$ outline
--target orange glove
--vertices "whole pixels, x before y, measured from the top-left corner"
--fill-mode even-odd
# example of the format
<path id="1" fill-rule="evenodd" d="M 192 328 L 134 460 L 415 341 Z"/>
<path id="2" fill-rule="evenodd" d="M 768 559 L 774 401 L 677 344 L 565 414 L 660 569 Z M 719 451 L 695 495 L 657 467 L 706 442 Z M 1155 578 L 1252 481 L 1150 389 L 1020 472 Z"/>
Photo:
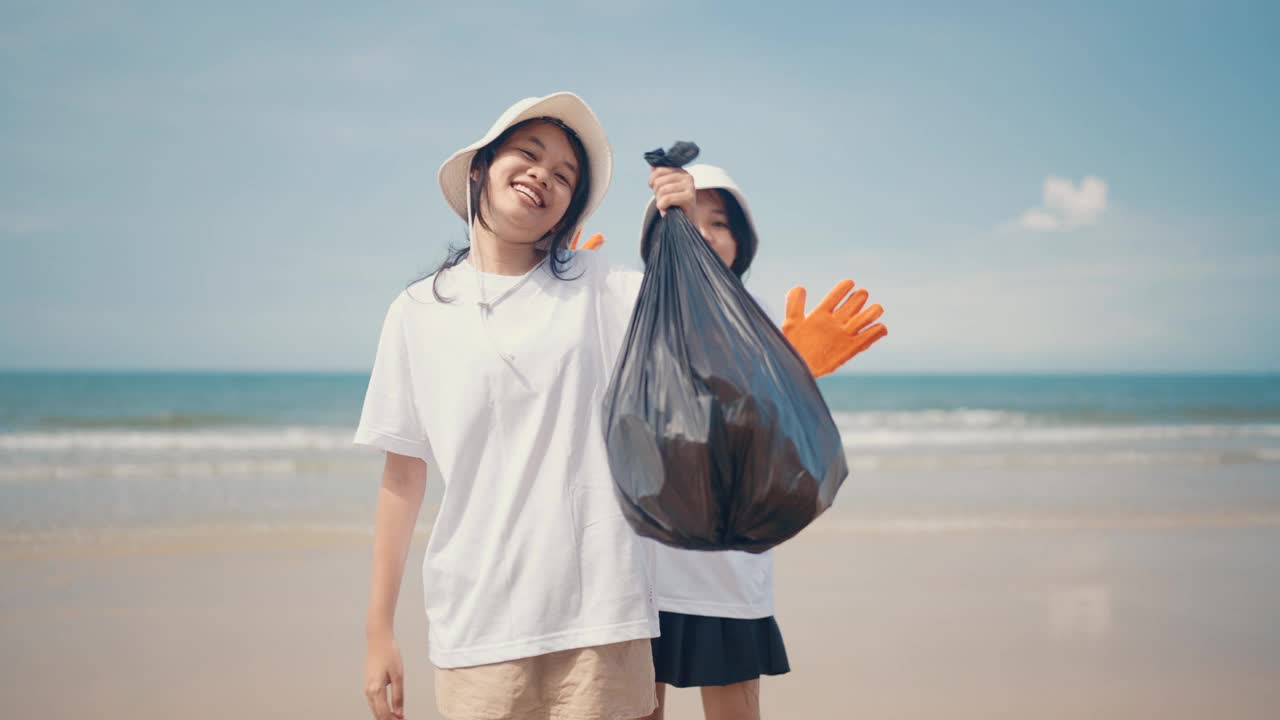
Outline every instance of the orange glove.
<path id="1" fill-rule="evenodd" d="M 781 331 L 804 359 L 816 378 L 830 373 L 886 335 L 888 329 L 882 324 L 870 325 L 882 315 L 883 308 L 878 304 L 862 309 L 868 298 L 867 290 L 861 288 L 846 299 L 855 283 L 847 279 L 839 282 L 810 315 L 805 316 L 806 290 L 802 287 L 795 287 L 787 295 L 786 314 Z"/>
<path id="2" fill-rule="evenodd" d="M 604 244 L 605 240 L 604 236 L 599 233 L 590 236 L 586 242 L 580 248 L 578 244 L 581 234 L 581 230 L 579 230 L 568 247 L 572 250 L 593 250 L 597 249 Z"/>

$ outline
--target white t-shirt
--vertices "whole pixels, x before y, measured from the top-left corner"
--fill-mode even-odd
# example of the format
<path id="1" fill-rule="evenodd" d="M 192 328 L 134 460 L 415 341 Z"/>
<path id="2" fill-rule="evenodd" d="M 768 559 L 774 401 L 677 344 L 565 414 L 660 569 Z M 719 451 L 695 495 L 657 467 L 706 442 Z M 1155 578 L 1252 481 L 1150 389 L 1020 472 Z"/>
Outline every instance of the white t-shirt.
<path id="1" fill-rule="evenodd" d="M 566 281 L 553 276 L 546 262 L 520 278 L 479 273 L 467 261 L 441 273 L 440 290 L 454 302 L 442 303 L 433 298 L 431 277 L 413 286 L 394 301 L 387 314 L 355 442 L 421 458 L 438 469 L 446 487 L 422 566 L 432 663 L 442 669 L 485 664 L 658 635 L 652 584 L 652 545 L 638 539 L 625 520 L 616 499 L 603 440 L 602 399 L 625 334 L 641 274 L 611 270 L 598 252 L 576 252 Z M 491 309 L 482 321 L 481 288 Z"/>
<path id="2" fill-rule="evenodd" d="M 705 551 L 676 549 L 655 542 L 655 581 L 656 603 L 660 611 L 721 618 L 755 619 L 774 615 L 773 586 L 773 550 L 758 554 L 737 551 Z"/>

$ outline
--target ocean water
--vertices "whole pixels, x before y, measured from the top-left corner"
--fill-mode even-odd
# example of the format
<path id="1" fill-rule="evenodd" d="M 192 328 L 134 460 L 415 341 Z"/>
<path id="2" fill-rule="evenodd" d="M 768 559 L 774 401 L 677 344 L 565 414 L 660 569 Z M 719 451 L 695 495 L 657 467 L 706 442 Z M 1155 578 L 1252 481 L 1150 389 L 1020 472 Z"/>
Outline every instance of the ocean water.
<path id="1" fill-rule="evenodd" d="M 1017 526 L 1021 523 L 1159 522 L 1280 524 L 1280 376 L 1135 376 L 850 376 L 823 378 L 822 390 L 841 430 L 852 473 L 836 505 L 856 527 L 922 527 Z M 170 373 L 0 372 L 0 537 L 23 538 L 119 530 L 173 531 L 184 527 L 369 527 L 381 460 L 376 452 L 350 446 L 367 378 L 364 373 Z M 438 498 L 439 482 L 429 488 L 428 502 Z"/>

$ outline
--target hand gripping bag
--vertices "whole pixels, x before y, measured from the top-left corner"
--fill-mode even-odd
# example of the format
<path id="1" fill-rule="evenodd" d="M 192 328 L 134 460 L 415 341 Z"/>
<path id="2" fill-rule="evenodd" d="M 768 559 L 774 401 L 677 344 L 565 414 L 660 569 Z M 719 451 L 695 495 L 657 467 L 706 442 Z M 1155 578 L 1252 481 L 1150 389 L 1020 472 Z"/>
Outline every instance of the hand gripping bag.
<path id="1" fill-rule="evenodd" d="M 762 552 L 794 536 L 829 507 L 848 472 L 840 435 L 815 381 L 803 361 L 731 271 L 720 261 L 682 210 L 673 208 L 646 228 L 646 270 L 623 347 L 605 398 L 605 436 L 610 466 L 623 512 L 638 534 L 677 548 Z M 645 154 L 651 165 L 684 166 L 698 153 L 695 145 L 680 142 L 667 153 L 660 150 Z"/>

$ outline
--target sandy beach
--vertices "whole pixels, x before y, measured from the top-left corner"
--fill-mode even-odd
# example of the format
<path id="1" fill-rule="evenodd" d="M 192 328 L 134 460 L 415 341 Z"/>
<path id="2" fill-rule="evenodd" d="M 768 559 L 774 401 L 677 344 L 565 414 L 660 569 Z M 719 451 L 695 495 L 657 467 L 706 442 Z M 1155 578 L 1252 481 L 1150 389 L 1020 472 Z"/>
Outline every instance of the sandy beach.
<path id="1" fill-rule="evenodd" d="M 768 718 L 1271 718 L 1280 703 L 1280 626 L 1273 621 L 1280 602 L 1280 528 L 1265 515 L 1193 526 L 1130 528 L 1100 523 L 1092 529 L 980 527 L 841 524 L 834 513 L 779 550 L 777 562 L 778 616 L 791 652 L 792 674 L 764 680 L 763 707 Z M 353 532 L 194 530 L 179 539 L 115 539 L 105 543 L 8 546 L 2 557 L 0 693 L 4 717 L 81 718 L 366 718 L 360 687 L 369 537 Z M 418 536 L 397 620 L 406 665 L 408 718 L 435 718 L 418 568 L 425 537 Z M 669 718 L 701 718 L 696 690 L 671 693 Z"/>

